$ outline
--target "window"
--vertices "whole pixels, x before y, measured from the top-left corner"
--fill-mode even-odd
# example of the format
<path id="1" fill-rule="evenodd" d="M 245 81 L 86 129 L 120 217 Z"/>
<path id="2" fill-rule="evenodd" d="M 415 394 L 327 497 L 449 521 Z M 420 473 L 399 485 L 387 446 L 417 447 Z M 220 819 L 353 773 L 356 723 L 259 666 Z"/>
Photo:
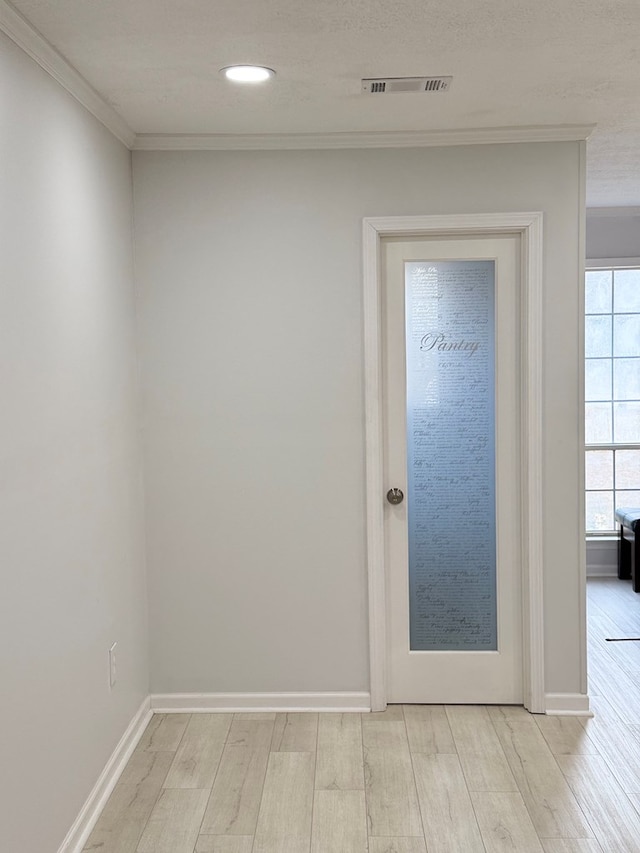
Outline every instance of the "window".
<path id="1" fill-rule="evenodd" d="M 586 513 L 586 528 L 589 535 L 615 532 L 614 509 L 621 506 L 640 506 L 640 268 L 632 269 L 596 269 L 587 271 L 585 299 L 585 365 Z"/>

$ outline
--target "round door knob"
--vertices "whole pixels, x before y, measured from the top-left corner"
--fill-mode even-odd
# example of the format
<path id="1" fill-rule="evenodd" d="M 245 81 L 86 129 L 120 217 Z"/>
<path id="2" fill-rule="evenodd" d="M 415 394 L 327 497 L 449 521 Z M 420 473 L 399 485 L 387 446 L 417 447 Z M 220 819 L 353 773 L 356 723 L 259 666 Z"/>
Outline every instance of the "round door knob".
<path id="1" fill-rule="evenodd" d="M 401 503 L 404 499 L 404 495 L 402 491 L 398 488 L 390 488 L 386 496 L 389 503 L 393 505 L 397 505 Z"/>

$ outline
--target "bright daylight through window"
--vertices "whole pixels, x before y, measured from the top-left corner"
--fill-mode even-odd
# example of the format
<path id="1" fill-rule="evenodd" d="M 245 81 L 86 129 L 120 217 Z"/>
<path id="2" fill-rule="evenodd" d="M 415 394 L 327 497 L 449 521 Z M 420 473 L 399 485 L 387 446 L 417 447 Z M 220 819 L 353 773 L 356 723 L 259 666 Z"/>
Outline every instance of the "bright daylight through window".
<path id="1" fill-rule="evenodd" d="M 586 511 L 586 530 L 589 535 L 615 532 L 614 511 L 616 507 L 640 507 L 640 268 L 588 270 L 586 274 L 585 317 Z"/>

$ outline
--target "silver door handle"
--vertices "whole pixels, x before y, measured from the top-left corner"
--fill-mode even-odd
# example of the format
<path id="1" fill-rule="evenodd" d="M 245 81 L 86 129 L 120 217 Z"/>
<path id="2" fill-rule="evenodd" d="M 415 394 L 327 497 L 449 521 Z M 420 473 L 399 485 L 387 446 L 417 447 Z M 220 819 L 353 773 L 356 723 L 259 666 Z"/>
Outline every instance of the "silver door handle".
<path id="1" fill-rule="evenodd" d="M 397 505 L 401 503 L 404 499 L 404 495 L 401 489 L 397 488 L 392 488 L 387 492 L 386 497 L 389 503 L 393 505 Z"/>

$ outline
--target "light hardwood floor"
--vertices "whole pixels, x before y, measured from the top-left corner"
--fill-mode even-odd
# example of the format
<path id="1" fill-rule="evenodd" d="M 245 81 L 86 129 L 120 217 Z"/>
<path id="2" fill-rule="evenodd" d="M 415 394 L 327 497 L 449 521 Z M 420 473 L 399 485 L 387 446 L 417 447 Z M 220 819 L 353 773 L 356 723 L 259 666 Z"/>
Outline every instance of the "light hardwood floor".
<path id="1" fill-rule="evenodd" d="M 537 853 L 640 853 L 640 642 L 606 643 L 606 637 L 640 637 L 640 596 L 633 593 L 628 582 L 596 579 L 588 583 L 590 691 L 596 718 L 531 716 L 523 708 L 496 706 L 391 706 L 384 714 L 232 714 L 155 715 L 112 794 L 84 850 L 105 853 Z"/>

